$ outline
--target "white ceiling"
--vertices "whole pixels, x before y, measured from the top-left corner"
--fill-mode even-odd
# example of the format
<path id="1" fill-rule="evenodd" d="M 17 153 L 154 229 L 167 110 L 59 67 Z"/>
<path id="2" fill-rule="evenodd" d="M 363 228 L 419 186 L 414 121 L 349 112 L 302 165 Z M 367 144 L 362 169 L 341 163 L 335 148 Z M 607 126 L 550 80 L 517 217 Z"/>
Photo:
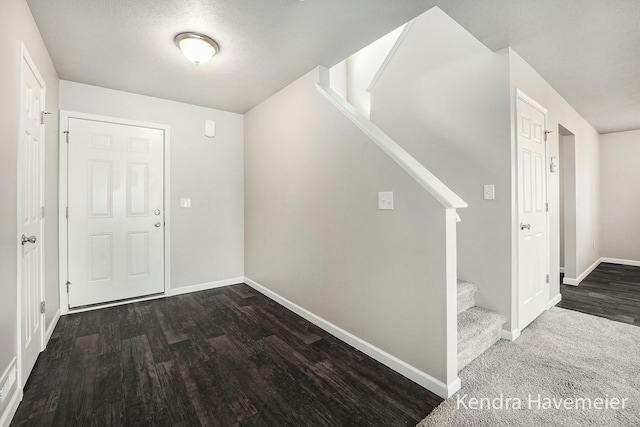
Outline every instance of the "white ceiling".
<path id="1" fill-rule="evenodd" d="M 319 64 L 332 66 L 388 32 L 432 7 L 436 4 L 494 51 L 510 45 L 528 62 L 580 113 L 601 133 L 640 128 L 640 1 L 636 0 L 237 0 L 27 0 L 59 74 L 62 79 L 243 113 Z M 185 59 L 173 43 L 174 35 L 184 31 L 197 31 L 211 36 L 220 44 L 221 52 L 208 63 L 196 67 Z"/>

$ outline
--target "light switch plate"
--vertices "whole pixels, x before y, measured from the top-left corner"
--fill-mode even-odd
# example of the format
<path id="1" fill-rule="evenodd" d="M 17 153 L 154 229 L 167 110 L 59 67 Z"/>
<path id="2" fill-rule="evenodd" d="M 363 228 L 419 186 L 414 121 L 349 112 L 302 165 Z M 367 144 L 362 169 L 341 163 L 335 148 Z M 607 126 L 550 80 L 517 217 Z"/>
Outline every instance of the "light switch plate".
<path id="1" fill-rule="evenodd" d="M 379 192 L 379 210 L 393 210 L 394 208 L 393 192 Z"/>
<path id="2" fill-rule="evenodd" d="M 183 208 L 191 208 L 191 198 L 181 198 L 180 201 L 180 207 Z"/>
<path id="3" fill-rule="evenodd" d="M 483 189 L 484 199 L 487 200 L 495 200 L 495 185 L 490 184 L 492 185 L 484 185 L 484 191 Z"/>

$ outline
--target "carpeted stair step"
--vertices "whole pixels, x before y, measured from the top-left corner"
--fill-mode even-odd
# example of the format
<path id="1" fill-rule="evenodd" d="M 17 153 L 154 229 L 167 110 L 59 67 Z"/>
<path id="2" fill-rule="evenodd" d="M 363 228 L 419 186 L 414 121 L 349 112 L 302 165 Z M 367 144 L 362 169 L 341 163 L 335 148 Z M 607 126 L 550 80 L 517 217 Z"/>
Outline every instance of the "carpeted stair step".
<path id="1" fill-rule="evenodd" d="M 474 306 L 475 306 L 475 302 L 474 295 L 478 291 L 478 287 L 474 283 L 458 280 L 457 283 L 457 313 L 459 314 L 464 311 Z"/>
<path id="2" fill-rule="evenodd" d="M 499 313 L 484 308 L 476 307 L 471 307 L 458 315 L 458 371 L 462 370 L 467 364 L 483 353 L 496 342 L 500 339 L 502 326 L 506 321 L 506 317 Z"/>

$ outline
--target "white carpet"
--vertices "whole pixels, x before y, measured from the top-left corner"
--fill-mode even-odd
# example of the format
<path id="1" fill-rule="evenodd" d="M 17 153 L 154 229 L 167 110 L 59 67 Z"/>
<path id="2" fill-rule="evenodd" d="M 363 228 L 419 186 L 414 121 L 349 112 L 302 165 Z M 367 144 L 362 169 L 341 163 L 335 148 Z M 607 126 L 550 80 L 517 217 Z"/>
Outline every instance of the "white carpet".
<path id="1" fill-rule="evenodd" d="M 437 426 L 581 426 L 640 426 L 640 327 L 620 323 L 560 308 L 552 308 L 529 325 L 515 342 L 501 340 L 460 372 L 462 388 L 456 395 L 446 400 L 427 417 L 419 423 L 418 427 Z M 603 409 L 608 402 L 610 408 Z M 558 404 L 566 407 L 555 408 Z"/>

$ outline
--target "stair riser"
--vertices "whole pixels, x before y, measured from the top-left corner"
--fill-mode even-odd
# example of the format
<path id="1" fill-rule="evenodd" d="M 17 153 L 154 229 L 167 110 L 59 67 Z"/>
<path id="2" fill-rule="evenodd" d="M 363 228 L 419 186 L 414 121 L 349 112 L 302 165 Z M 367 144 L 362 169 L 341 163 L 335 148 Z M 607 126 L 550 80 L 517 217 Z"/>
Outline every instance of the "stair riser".
<path id="1" fill-rule="evenodd" d="M 462 370 L 467 365 L 477 357 L 483 353 L 500 339 L 502 324 L 501 324 L 487 330 L 481 334 L 477 335 L 463 343 L 459 343 L 458 354 L 458 371 Z"/>
<path id="2" fill-rule="evenodd" d="M 469 292 L 458 296 L 457 301 L 457 312 L 458 314 L 470 308 L 475 306 L 475 301 L 474 296 L 475 292 Z"/>

